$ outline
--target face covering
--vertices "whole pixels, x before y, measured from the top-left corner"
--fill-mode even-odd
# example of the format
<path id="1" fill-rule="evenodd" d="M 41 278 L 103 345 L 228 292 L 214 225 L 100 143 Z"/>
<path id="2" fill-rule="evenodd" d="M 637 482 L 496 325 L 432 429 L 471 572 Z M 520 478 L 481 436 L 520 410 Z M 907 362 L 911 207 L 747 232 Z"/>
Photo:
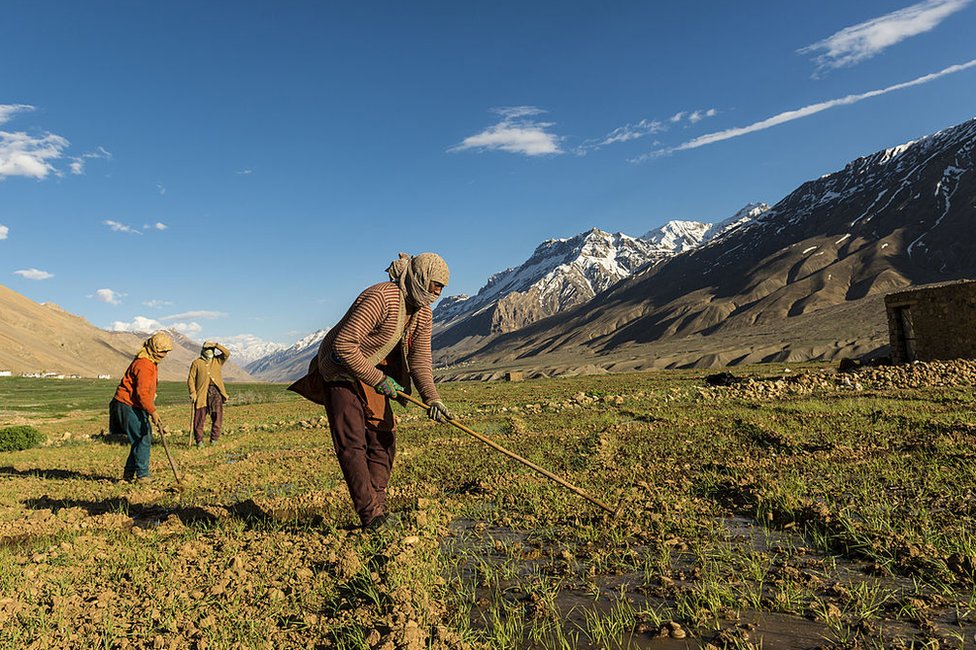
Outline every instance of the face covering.
<path id="1" fill-rule="evenodd" d="M 206 348 L 208 349 L 204 349 L 202 353 L 202 357 L 207 360 L 210 360 L 214 358 L 214 350 L 210 348 Z"/>
<path id="2" fill-rule="evenodd" d="M 449 280 L 449 270 L 445 261 L 439 255 L 431 253 L 423 253 L 413 258 L 401 252 L 400 257 L 387 268 L 390 280 L 398 283 L 408 303 L 415 307 L 419 307 L 432 304 L 439 296 L 428 289 L 432 280 L 446 286 Z"/>

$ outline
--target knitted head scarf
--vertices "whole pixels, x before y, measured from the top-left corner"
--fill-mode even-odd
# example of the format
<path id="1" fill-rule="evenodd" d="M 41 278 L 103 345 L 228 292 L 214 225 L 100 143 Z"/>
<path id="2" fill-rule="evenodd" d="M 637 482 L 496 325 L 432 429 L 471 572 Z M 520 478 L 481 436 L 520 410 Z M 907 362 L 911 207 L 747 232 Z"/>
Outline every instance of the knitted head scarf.
<path id="1" fill-rule="evenodd" d="M 432 304 L 439 296 L 429 291 L 430 282 L 435 282 L 447 286 L 450 274 L 447 264 L 439 255 L 432 253 L 424 253 L 411 257 L 404 253 L 400 253 L 398 259 L 393 261 L 387 269 L 391 281 L 396 282 L 399 286 L 407 301 L 414 307 L 420 307 Z"/>
<path id="2" fill-rule="evenodd" d="M 135 358 L 146 358 L 157 364 L 163 359 L 165 353 L 173 349 L 173 343 L 169 335 L 162 331 L 158 331 L 144 342 L 142 347 L 137 354 Z"/>

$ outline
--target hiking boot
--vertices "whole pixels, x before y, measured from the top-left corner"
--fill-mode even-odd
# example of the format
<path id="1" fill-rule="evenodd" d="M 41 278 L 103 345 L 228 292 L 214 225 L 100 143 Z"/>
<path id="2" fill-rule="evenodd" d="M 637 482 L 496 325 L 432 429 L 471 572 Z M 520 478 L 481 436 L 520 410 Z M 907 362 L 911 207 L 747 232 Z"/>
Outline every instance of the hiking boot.
<path id="1" fill-rule="evenodd" d="M 144 476 L 139 476 L 135 477 L 133 482 L 139 485 L 148 485 L 154 483 L 155 479 L 149 475 Z"/>
<path id="2" fill-rule="evenodd" d="M 202 440 L 200 441 L 196 441 L 195 443 L 195 447 L 198 448 L 203 448 L 204 446 L 204 444 Z"/>
<path id="3" fill-rule="evenodd" d="M 123 475 L 122 480 L 125 482 L 132 482 L 136 479 L 134 473 L 124 472 Z"/>

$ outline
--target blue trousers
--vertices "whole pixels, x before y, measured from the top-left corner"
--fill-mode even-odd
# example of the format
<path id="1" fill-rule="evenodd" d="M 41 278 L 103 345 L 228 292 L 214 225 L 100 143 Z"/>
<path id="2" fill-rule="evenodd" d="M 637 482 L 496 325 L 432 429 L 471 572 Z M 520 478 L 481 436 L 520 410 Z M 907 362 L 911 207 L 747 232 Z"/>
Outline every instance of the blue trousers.
<path id="1" fill-rule="evenodd" d="M 148 477 L 150 473 L 149 466 L 152 431 L 148 412 L 142 409 L 136 408 L 113 399 L 110 404 L 109 413 L 109 430 L 112 435 L 125 435 L 130 443 L 130 452 L 126 461 L 123 477 L 129 479 L 136 477 Z"/>

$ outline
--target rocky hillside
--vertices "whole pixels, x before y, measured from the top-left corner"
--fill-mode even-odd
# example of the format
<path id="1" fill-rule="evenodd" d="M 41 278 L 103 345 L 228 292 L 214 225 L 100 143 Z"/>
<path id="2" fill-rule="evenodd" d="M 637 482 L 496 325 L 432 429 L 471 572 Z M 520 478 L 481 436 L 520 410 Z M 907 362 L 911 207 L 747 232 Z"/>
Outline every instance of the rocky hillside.
<path id="1" fill-rule="evenodd" d="M 764 204 L 750 204 L 728 219 L 717 224 L 674 220 L 637 238 L 621 233 L 612 234 L 596 228 L 569 239 L 551 239 L 539 245 L 529 259 L 517 268 L 511 268 L 492 276 L 475 297 L 453 296 L 445 298 L 435 310 L 434 347 L 447 348 L 462 342 L 482 341 L 496 335 L 515 331 L 533 322 L 584 303 L 643 267 L 655 265 L 675 255 L 695 248 L 755 218 L 769 207 Z"/>
<path id="2" fill-rule="evenodd" d="M 823 312 L 913 284 L 976 277 L 976 241 L 971 230 L 976 201 L 976 119 L 927 137 L 857 159 L 839 171 L 808 182 L 756 218 L 692 250 L 646 268 L 586 304 L 474 346 L 439 349 L 440 362 L 507 361 L 528 355 L 555 353 L 591 357 L 671 339 L 723 335 L 759 326 L 775 332 L 792 319 Z M 850 331 L 838 333 L 844 340 L 857 340 L 868 326 L 861 318 L 840 324 Z M 799 332 L 795 335 L 814 337 L 816 332 Z M 780 339 L 781 347 L 797 342 Z"/>
<path id="3" fill-rule="evenodd" d="M 69 313 L 50 303 L 39 304 L 0 284 L 0 370 L 8 370 L 15 374 L 49 372 L 94 377 L 104 374 L 119 379 L 145 339 L 145 335 L 123 332 L 109 332 L 96 327 L 81 317 Z M 185 381 L 190 363 L 200 354 L 200 344 L 174 332 L 170 332 L 176 344 L 175 348 L 159 366 L 161 380 Z M 224 370 L 224 377 L 230 381 L 245 381 L 252 378 L 235 364 L 232 359 Z"/>

